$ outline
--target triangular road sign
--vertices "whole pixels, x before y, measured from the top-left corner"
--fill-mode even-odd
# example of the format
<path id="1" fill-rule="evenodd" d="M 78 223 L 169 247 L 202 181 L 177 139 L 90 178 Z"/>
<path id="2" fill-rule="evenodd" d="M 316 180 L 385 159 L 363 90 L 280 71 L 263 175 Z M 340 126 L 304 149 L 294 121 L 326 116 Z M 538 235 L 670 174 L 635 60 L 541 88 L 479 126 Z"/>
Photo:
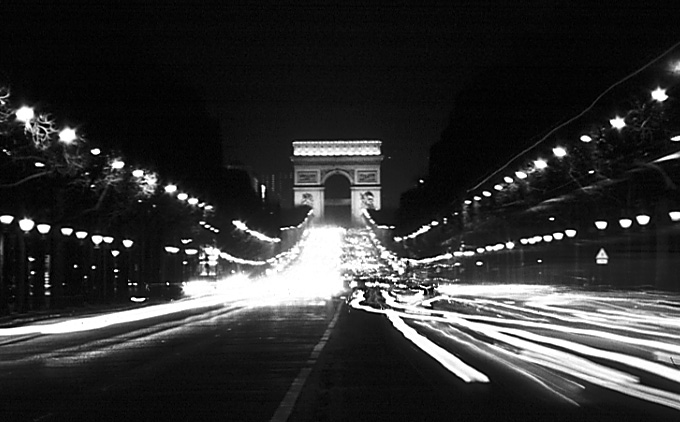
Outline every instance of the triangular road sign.
<path id="1" fill-rule="evenodd" d="M 601 248 L 597 254 L 595 260 L 596 258 L 596 264 L 604 265 L 608 264 L 608 260 L 609 258 L 604 248 Z"/>

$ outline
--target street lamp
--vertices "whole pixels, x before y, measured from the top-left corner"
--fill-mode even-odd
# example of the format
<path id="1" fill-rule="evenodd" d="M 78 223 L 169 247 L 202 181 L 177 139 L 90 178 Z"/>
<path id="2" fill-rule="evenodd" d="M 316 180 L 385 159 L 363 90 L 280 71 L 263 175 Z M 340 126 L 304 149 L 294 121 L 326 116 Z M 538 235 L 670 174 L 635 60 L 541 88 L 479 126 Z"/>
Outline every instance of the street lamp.
<path id="1" fill-rule="evenodd" d="M 74 129 L 70 128 L 66 127 L 68 128 L 65 128 L 59 132 L 59 141 L 63 143 L 68 145 L 74 142 L 77 138 L 76 132 Z"/>
<path id="2" fill-rule="evenodd" d="M 179 248 L 174 246 L 165 246 L 165 251 L 172 254 L 175 254 L 179 252 Z"/>
<path id="3" fill-rule="evenodd" d="M 70 227 L 62 227 L 60 230 L 61 234 L 68 237 L 69 236 L 73 233 L 74 229 Z"/>
<path id="4" fill-rule="evenodd" d="M 621 218 L 619 221 L 619 226 L 620 224 L 621 228 L 626 229 L 632 226 L 632 220 L 628 218 Z"/>
<path id="5" fill-rule="evenodd" d="M 98 234 L 95 234 L 91 236 L 91 240 L 95 246 L 95 248 L 98 248 L 103 241 L 103 236 Z"/>
<path id="6" fill-rule="evenodd" d="M 21 122 L 23 122 L 28 126 L 31 120 L 35 119 L 35 113 L 32 107 L 25 106 L 20 107 L 15 113 L 16 119 Z"/>
<path id="7" fill-rule="evenodd" d="M 51 229 L 51 225 L 45 223 L 41 223 L 36 225 L 37 230 L 41 235 L 45 235 L 49 233 Z"/>
<path id="8" fill-rule="evenodd" d="M 608 224 L 608 222 L 603 220 L 599 220 L 594 222 L 595 225 L 598 230 L 604 230 L 607 228 Z"/>
<path id="9" fill-rule="evenodd" d="M 644 226 L 645 226 L 650 222 L 651 218 L 649 215 L 644 214 L 640 214 L 635 217 L 639 225 Z"/>
<path id="10" fill-rule="evenodd" d="M 132 247 L 134 243 L 134 241 L 129 239 L 123 239 L 122 242 L 123 246 L 128 249 Z"/>
<path id="11" fill-rule="evenodd" d="M 88 233 L 87 231 L 82 231 L 77 231 L 76 230 L 75 235 L 78 240 L 83 240 L 87 237 Z"/>
<path id="12" fill-rule="evenodd" d="M 552 149 L 554 155 L 558 158 L 562 158 L 566 156 L 568 154 L 567 153 L 566 149 L 560 146 L 558 146 Z"/>
<path id="13" fill-rule="evenodd" d="M 622 129 L 626 126 L 625 119 L 617 115 L 614 118 L 610 119 L 610 123 L 612 127 L 618 130 Z"/>
<path id="14" fill-rule="evenodd" d="M 7 225 L 11 224 L 14 220 L 14 216 L 10 215 L 1 215 L 0 218 L 0 223 L 4 224 L 2 225 Z"/>
<path id="15" fill-rule="evenodd" d="M 27 233 L 32 230 L 35 225 L 34 221 L 30 219 L 26 218 L 19 220 L 18 224 L 19 224 L 20 229 L 26 233 Z"/>
<path id="16" fill-rule="evenodd" d="M 103 242 L 109 245 L 113 243 L 114 239 L 112 236 L 103 236 L 102 238 Z"/>
<path id="17" fill-rule="evenodd" d="M 547 168 L 548 165 L 546 161 L 542 159 L 538 159 L 534 161 L 534 165 L 537 169 L 541 170 Z"/>

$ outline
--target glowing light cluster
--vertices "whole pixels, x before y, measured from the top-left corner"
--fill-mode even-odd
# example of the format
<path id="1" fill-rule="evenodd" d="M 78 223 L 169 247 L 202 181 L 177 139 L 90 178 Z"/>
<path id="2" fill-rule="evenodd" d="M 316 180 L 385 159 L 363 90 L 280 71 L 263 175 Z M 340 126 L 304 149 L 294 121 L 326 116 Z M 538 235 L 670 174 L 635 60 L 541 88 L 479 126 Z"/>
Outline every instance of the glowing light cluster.
<path id="1" fill-rule="evenodd" d="M 293 141 L 293 156 L 376 156 L 381 154 L 381 141 L 377 140 L 315 140 L 311 141 Z"/>
<path id="2" fill-rule="evenodd" d="M 298 225 L 292 226 L 282 227 L 280 230 L 282 231 L 299 229 L 303 227 L 307 224 L 308 224 L 313 215 L 313 209 L 310 209 L 306 215 L 302 222 L 301 221 Z"/>
<path id="3" fill-rule="evenodd" d="M 490 189 L 485 190 L 481 187 L 507 170 L 510 165 L 517 162 L 521 157 L 543 146 L 546 141 L 552 138 L 557 131 L 580 118 L 590 111 L 600 99 L 615 87 L 667 55 L 678 46 L 675 45 L 647 64 L 630 75 L 613 84 L 603 92 L 584 110 L 572 118 L 560 124 L 551 130 L 534 144 L 512 158 L 504 165 L 468 191 L 471 196 L 463 201 L 464 205 L 471 205 L 475 201 L 481 201 L 483 197 L 490 198 Z M 538 158 L 514 172 L 515 178 L 507 175 L 503 177 L 503 183 L 495 182 L 494 189 L 501 192 L 506 186 L 514 184 L 516 179 L 525 182 L 534 173 L 548 169 L 549 163 L 546 159 Z M 622 115 L 616 114 L 607 117 L 609 127 L 599 125 L 601 130 L 599 134 L 591 133 L 582 133 L 578 139 L 584 143 L 589 143 L 596 139 L 602 138 L 601 134 L 609 130 L 614 130 L 620 132 L 628 128 L 627 120 L 633 112 L 632 110 Z M 660 104 L 670 99 L 666 89 L 657 85 L 655 89 L 651 90 L 649 99 L 653 102 Z M 568 148 L 562 145 L 555 145 L 552 149 L 554 158 L 560 160 L 569 155 Z M 474 193 L 479 191 L 483 196 Z"/>
<path id="4" fill-rule="evenodd" d="M 262 241 L 270 243 L 277 243 L 281 242 L 281 238 L 273 238 L 254 230 L 252 230 L 243 222 L 239 220 L 233 220 L 232 223 L 236 228 Z"/>

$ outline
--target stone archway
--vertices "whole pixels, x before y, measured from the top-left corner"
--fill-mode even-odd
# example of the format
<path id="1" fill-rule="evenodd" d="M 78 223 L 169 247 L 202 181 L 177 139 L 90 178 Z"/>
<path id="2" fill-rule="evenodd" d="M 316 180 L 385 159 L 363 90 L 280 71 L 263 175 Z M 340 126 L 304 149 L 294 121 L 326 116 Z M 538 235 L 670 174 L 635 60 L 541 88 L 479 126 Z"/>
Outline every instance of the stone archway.
<path id="1" fill-rule="evenodd" d="M 381 201 L 380 166 L 382 160 L 380 140 L 306 140 L 308 141 L 293 141 L 293 154 L 291 158 L 294 168 L 294 204 L 311 206 L 317 219 L 325 223 L 334 223 L 336 211 L 341 207 L 349 206 L 350 213 L 349 224 L 358 225 L 362 223 L 362 210 L 366 208 L 379 209 Z M 337 177 L 343 178 L 349 181 L 349 197 L 336 197 L 332 194 L 327 196 L 327 182 Z M 329 210 L 334 215 L 326 215 Z"/>
<path id="2" fill-rule="evenodd" d="M 351 179 L 345 174 L 341 172 L 335 172 L 327 176 L 323 182 L 324 188 L 324 219 L 326 223 L 341 226 L 350 226 L 352 221 L 351 214 Z"/>

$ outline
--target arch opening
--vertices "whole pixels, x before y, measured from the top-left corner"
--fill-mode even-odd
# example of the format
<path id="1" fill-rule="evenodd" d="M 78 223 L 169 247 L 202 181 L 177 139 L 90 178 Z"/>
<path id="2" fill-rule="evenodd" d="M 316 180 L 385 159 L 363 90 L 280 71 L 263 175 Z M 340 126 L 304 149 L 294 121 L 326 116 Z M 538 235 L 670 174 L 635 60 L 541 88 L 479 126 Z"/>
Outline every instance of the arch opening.
<path id="1" fill-rule="evenodd" d="M 326 223 L 346 227 L 351 226 L 351 181 L 344 175 L 339 173 L 329 176 L 324 183 L 324 219 Z"/>

